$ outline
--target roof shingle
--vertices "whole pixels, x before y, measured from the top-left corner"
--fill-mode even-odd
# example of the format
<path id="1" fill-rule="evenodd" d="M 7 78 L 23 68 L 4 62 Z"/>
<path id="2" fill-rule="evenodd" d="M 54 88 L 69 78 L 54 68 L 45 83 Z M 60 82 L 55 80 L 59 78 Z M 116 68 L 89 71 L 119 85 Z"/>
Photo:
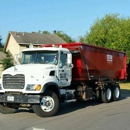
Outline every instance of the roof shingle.
<path id="1" fill-rule="evenodd" d="M 65 41 L 57 35 L 53 34 L 44 34 L 34 33 L 20 32 L 15 32 L 11 31 L 10 33 L 14 38 L 18 44 L 23 44 L 21 43 L 27 44 L 25 43 L 30 44 L 30 43 L 35 44 L 49 44 L 64 43 L 68 43 Z"/>

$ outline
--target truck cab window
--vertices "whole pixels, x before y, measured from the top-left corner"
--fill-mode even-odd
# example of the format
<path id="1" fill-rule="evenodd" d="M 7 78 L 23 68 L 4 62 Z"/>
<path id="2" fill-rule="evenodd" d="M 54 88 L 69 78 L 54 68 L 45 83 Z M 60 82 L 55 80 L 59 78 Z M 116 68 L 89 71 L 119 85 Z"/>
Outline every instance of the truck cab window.
<path id="1" fill-rule="evenodd" d="M 53 62 L 54 58 L 57 54 L 59 52 L 55 51 L 30 51 L 26 52 L 26 51 L 22 53 L 22 64 L 52 64 L 56 65 L 57 63 L 58 62 Z"/>
<path id="2" fill-rule="evenodd" d="M 58 64 L 62 64 L 60 66 L 62 67 L 67 65 L 67 54 L 61 53 L 60 56 L 60 62 L 62 62 Z"/>

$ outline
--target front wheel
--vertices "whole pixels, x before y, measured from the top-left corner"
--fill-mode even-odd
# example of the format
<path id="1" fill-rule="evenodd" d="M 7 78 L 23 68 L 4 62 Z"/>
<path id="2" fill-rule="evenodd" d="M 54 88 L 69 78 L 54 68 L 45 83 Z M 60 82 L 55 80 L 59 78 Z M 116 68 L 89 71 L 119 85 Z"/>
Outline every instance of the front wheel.
<path id="1" fill-rule="evenodd" d="M 33 110 L 37 115 L 41 117 L 45 117 L 54 116 L 57 112 L 59 108 L 59 99 L 57 95 L 53 92 L 49 90 L 47 90 L 44 95 L 41 99 L 40 104 L 34 105 L 32 106 Z"/>

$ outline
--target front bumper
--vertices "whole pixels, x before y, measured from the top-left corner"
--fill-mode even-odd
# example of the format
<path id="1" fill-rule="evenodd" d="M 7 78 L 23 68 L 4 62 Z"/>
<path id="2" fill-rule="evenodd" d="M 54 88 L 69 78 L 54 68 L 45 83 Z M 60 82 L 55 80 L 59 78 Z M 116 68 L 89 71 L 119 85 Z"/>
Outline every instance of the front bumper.
<path id="1" fill-rule="evenodd" d="M 17 95 L 13 94 L 15 95 L 11 94 L 0 94 L 0 102 L 5 103 L 23 103 L 36 104 L 40 103 L 40 95 Z"/>

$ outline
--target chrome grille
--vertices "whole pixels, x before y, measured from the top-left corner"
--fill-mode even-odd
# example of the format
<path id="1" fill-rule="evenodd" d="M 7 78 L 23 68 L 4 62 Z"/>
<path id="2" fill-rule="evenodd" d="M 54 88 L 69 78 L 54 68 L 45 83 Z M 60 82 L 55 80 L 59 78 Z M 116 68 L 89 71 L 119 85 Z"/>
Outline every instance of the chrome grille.
<path id="1" fill-rule="evenodd" d="M 7 74 L 3 75 L 3 88 L 6 89 L 24 89 L 25 83 L 25 76 L 23 74 L 9 75 L 11 74 Z"/>

